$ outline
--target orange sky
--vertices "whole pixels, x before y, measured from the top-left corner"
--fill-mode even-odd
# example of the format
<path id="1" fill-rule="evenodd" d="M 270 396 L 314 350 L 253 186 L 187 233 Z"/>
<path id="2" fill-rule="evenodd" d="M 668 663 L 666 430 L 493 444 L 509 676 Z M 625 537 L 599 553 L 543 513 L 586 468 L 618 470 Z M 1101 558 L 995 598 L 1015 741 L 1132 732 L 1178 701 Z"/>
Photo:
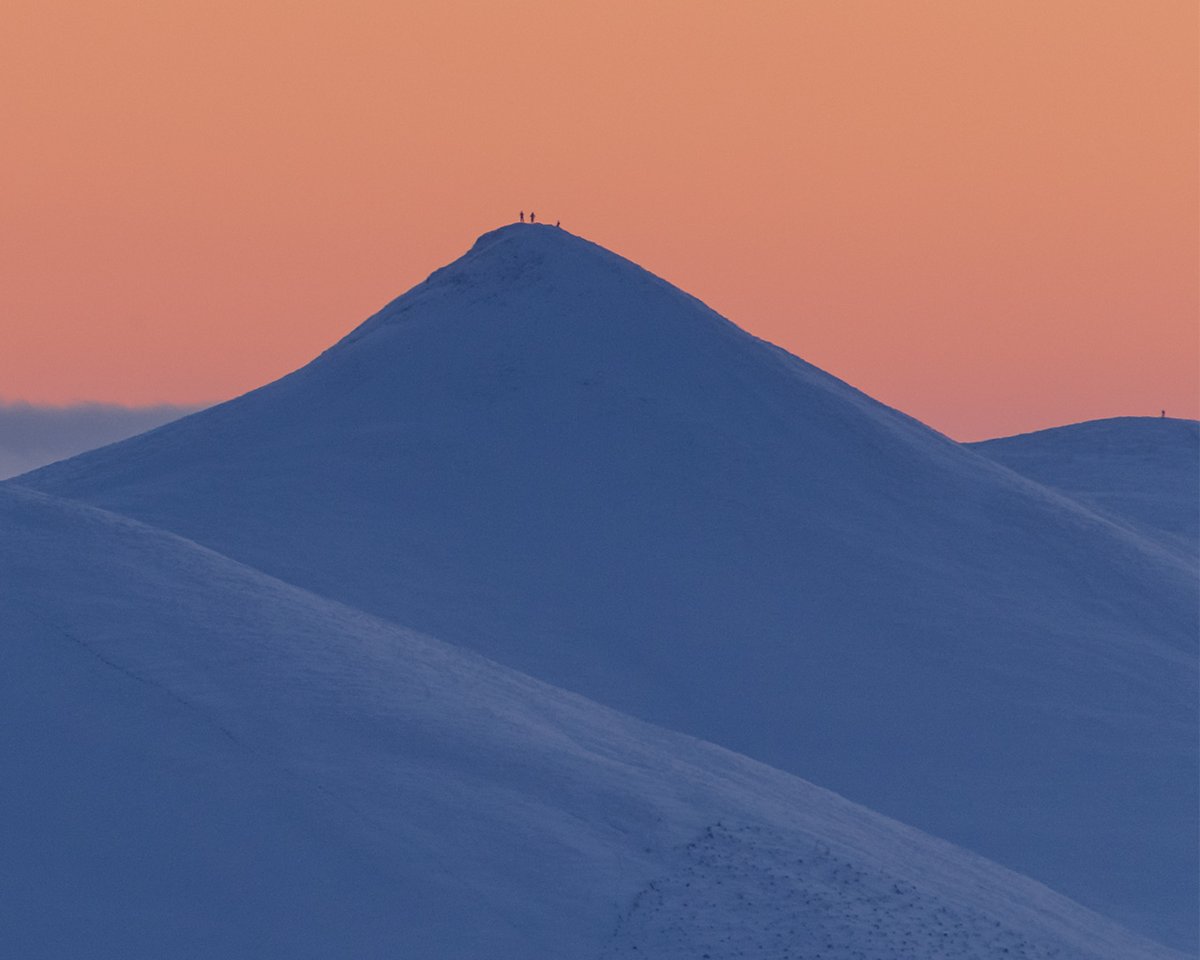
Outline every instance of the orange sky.
<path id="1" fill-rule="evenodd" d="M 524 207 L 628 256 L 705 300 L 734 321 L 962 440 L 1117 414 L 1198 415 L 1197 12 L 1194 0 L 732 0 L 329 3 L 304 0 L 6 0 L 0 11 L 0 400 L 189 402 L 230 397 L 299 366 L 373 311 Z"/>

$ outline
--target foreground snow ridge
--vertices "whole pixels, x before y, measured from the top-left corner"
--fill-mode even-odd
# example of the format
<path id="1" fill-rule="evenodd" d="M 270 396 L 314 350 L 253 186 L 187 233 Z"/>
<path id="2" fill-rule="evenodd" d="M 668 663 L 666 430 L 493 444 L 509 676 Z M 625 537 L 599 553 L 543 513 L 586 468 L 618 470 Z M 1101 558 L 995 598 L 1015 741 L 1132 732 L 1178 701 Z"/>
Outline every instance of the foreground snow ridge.
<path id="1" fill-rule="evenodd" d="M 498 957 L 953 957 L 1175 958 L 1029 880 L 788 775 L 710 745 L 633 720 L 443 643 L 404 631 L 274 580 L 175 536 L 94 509 L 10 487 L 0 489 L 0 581 L 15 588 L 0 595 L 5 667 L 0 680 L 0 845 L 6 853 L 0 879 L 5 949 L 22 958 L 246 956 L 290 958 L 343 956 Z"/>

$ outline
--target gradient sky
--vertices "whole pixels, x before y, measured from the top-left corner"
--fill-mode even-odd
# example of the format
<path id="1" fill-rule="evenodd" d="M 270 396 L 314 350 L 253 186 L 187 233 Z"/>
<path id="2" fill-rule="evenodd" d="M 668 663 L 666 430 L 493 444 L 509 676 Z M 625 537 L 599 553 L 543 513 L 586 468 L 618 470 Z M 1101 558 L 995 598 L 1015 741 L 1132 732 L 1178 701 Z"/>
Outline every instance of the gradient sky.
<path id="1" fill-rule="evenodd" d="M 1198 22 L 1194 0 L 858 0 L 422 2 L 7 0 L 0 10 L 0 245 L 0 400 L 191 404 L 236 395 L 301 365 L 373 311 L 524 208 L 612 248 L 700 297 L 734 321 L 962 440 L 1123 413 L 1198 416 Z"/>

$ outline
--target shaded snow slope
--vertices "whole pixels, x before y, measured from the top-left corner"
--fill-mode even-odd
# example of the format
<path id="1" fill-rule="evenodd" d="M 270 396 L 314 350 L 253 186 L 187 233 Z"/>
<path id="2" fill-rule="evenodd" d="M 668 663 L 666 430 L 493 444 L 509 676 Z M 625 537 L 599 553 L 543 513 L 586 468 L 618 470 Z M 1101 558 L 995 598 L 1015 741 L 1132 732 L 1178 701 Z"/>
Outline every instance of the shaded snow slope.
<path id="1" fill-rule="evenodd" d="M 407 957 L 440 958 L 816 957 L 888 956 L 956 957 L 1165 958 L 1177 955 L 1138 939 L 1037 884 L 780 772 L 715 747 L 640 723 L 439 642 L 420 637 L 273 580 L 171 535 L 89 508 L 8 487 L 0 495 L 0 851 L 0 936 L 10 957 Z"/>
<path id="2" fill-rule="evenodd" d="M 1051 487 L 1195 560 L 1200 549 L 1200 425 L 1197 421 L 1171 418 L 1121 417 L 1087 422 L 971 444 L 972 449 L 1038 482 Z"/>
<path id="3" fill-rule="evenodd" d="M 105 507 L 181 534 L 289 582 L 461 645 L 623 711 L 718 743 L 800 775 L 1031 875 L 1162 940 L 1196 943 L 1196 589 L 1194 571 L 1167 550 L 970 451 L 731 324 L 685 293 L 605 250 L 553 227 L 511 226 L 483 236 L 468 254 L 401 297 L 302 370 L 251 394 L 137 438 L 25 476 L 19 482 Z"/>

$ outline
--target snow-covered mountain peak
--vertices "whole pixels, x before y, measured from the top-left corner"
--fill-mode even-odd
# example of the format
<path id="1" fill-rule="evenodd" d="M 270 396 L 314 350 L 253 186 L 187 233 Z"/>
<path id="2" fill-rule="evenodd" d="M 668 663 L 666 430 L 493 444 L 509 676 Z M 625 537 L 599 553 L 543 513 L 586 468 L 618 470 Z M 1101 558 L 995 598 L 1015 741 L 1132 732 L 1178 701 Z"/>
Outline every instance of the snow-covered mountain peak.
<path id="1" fill-rule="evenodd" d="M 614 277 L 624 271 L 627 275 L 619 279 L 627 281 L 632 274 L 650 275 L 639 266 L 597 244 L 558 227 L 542 224 L 510 224 L 482 234 L 465 255 L 431 274 L 427 282 L 456 284 L 497 282 L 505 283 L 559 279 L 566 282 L 585 283 L 604 274 Z"/>
<path id="2" fill-rule="evenodd" d="M 573 274 L 580 280 L 595 269 L 597 259 L 604 257 L 607 251 L 559 228 L 538 224 L 512 224 L 487 232 L 479 237 L 466 254 L 434 272 L 427 280 L 428 285 L 477 286 L 514 284 L 523 285 L 544 281 L 556 274 L 563 276 Z"/>
<path id="3" fill-rule="evenodd" d="M 1165 941 L 1195 943 L 1196 591 L 1194 567 L 1132 528 L 998 465 L 728 322 L 694 298 L 628 261 L 555 227 L 512 225 L 483 236 L 467 254 L 399 298 L 304 368 L 259 390 L 161 429 L 18 478 L 19 484 L 105 508 L 168 530 L 304 589 L 460 645 L 623 711 L 734 748 L 1001 861 Z"/>
<path id="4" fill-rule="evenodd" d="M 454 334 L 472 339 L 472 325 L 505 330 L 511 342 L 547 338 L 557 352 L 569 351 L 573 345 L 594 351 L 596 344 L 586 338 L 588 329 L 607 335 L 607 350 L 643 350 L 647 340 L 681 337 L 688 325 L 736 332 L 749 341 L 753 340 L 699 301 L 632 262 L 592 242 L 557 227 L 538 224 L 511 224 L 481 235 L 464 255 L 432 273 L 426 280 L 393 301 L 346 336 L 334 350 L 360 342 L 378 331 L 431 318 L 446 323 L 448 313 L 464 321 Z M 472 341 L 460 344 L 467 353 Z M 528 343 L 526 349 L 537 350 L 536 344 Z"/>

